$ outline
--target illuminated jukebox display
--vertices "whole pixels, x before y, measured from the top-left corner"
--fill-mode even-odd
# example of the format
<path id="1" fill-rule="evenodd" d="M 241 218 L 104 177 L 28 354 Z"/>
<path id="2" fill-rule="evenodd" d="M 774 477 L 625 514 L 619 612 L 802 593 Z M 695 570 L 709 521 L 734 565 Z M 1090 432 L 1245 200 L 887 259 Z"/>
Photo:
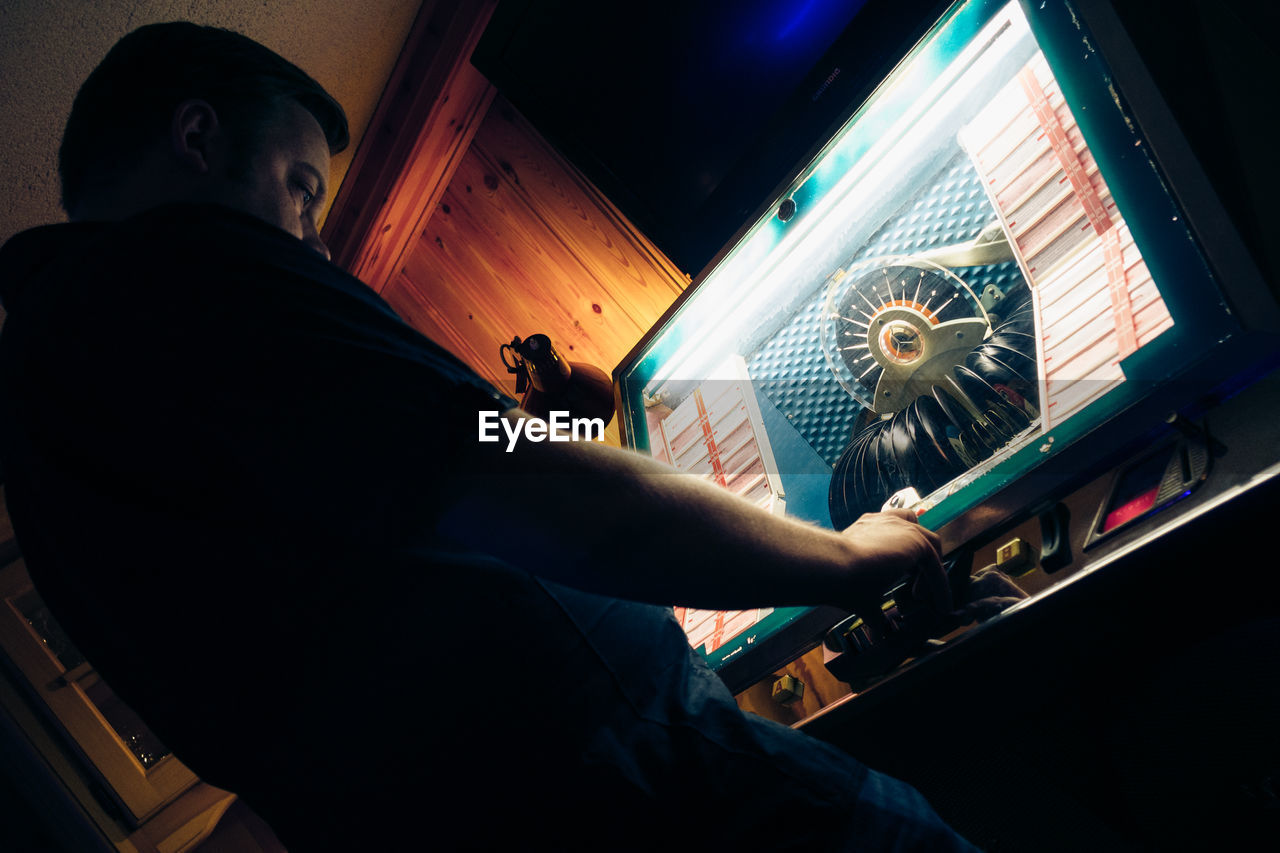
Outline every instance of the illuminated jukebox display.
<path id="1" fill-rule="evenodd" d="M 746 496 L 764 508 L 839 529 L 905 492 L 928 526 L 976 529 L 975 513 L 1014 482 L 1045 493 L 1135 433 L 1142 418 L 1157 419 L 1181 404 L 1205 362 L 1232 373 L 1221 348 L 1242 334 L 1223 287 L 1092 32 L 1070 5 L 972 1 L 955 5 L 783 189 L 719 256 L 614 373 L 625 437 L 629 445 Z M 714 667 L 727 666 L 790 630 L 802 638 L 821 634 L 812 610 L 779 608 L 735 614 L 678 610 L 692 641 Z"/>

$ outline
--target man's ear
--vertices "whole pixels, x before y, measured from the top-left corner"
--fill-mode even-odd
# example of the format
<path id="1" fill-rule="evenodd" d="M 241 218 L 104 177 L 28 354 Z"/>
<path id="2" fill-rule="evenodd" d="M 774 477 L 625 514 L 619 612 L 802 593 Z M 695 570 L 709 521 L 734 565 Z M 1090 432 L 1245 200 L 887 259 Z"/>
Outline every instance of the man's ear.
<path id="1" fill-rule="evenodd" d="M 217 114 L 213 107 L 205 101 L 191 98 L 181 103 L 175 108 L 170 125 L 170 150 L 181 164 L 201 174 L 207 173 L 211 166 L 211 144 L 220 127 Z"/>

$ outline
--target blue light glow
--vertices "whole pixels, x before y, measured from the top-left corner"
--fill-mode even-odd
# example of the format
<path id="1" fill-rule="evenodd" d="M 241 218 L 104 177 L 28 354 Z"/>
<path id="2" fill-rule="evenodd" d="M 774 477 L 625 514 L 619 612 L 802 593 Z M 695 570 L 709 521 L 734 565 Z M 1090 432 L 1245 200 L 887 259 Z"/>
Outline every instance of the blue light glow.
<path id="1" fill-rule="evenodd" d="M 791 19 L 776 35 L 776 40 L 782 40 L 786 38 L 799 27 L 803 25 L 807 17 L 815 4 L 816 0 L 807 0 L 794 14 Z"/>

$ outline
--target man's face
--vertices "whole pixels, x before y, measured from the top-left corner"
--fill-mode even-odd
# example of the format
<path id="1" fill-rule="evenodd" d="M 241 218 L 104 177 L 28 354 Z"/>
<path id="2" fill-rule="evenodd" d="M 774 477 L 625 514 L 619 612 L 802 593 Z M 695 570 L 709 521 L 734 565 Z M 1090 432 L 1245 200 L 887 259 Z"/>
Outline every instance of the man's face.
<path id="1" fill-rule="evenodd" d="M 329 149 L 323 131 L 311 113 L 293 100 L 286 99 L 281 104 L 274 119 L 258 130 L 250 152 L 247 171 L 227 179 L 214 200 L 257 217 L 292 234 L 328 259 L 329 253 L 318 233 L 318 219 L 327 197 L 327 181 L 330 165 Z"/>

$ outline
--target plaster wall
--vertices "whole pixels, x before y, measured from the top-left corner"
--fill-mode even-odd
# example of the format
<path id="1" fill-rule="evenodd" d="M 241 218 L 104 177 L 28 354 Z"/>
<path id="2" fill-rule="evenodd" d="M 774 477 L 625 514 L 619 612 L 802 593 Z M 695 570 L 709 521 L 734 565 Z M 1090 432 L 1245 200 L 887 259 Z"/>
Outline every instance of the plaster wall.
<path id="1" fill-rule="evenodd" d="M 344 177 L 421 4 L 421 0 L 188 0 L 0 0 L 0 138 L 4 152 L 0 159 L 0 243 L 27 227 L 66 220 L 60 208 L 56 156 L 65 120 L 79 85 L 120 36 L 144 24 L 183 19 L 236 30 L 265 44 L 312 75 L 344 105 L 351 127 L 352 144 L 332 161 L 331 200 Z"/>

